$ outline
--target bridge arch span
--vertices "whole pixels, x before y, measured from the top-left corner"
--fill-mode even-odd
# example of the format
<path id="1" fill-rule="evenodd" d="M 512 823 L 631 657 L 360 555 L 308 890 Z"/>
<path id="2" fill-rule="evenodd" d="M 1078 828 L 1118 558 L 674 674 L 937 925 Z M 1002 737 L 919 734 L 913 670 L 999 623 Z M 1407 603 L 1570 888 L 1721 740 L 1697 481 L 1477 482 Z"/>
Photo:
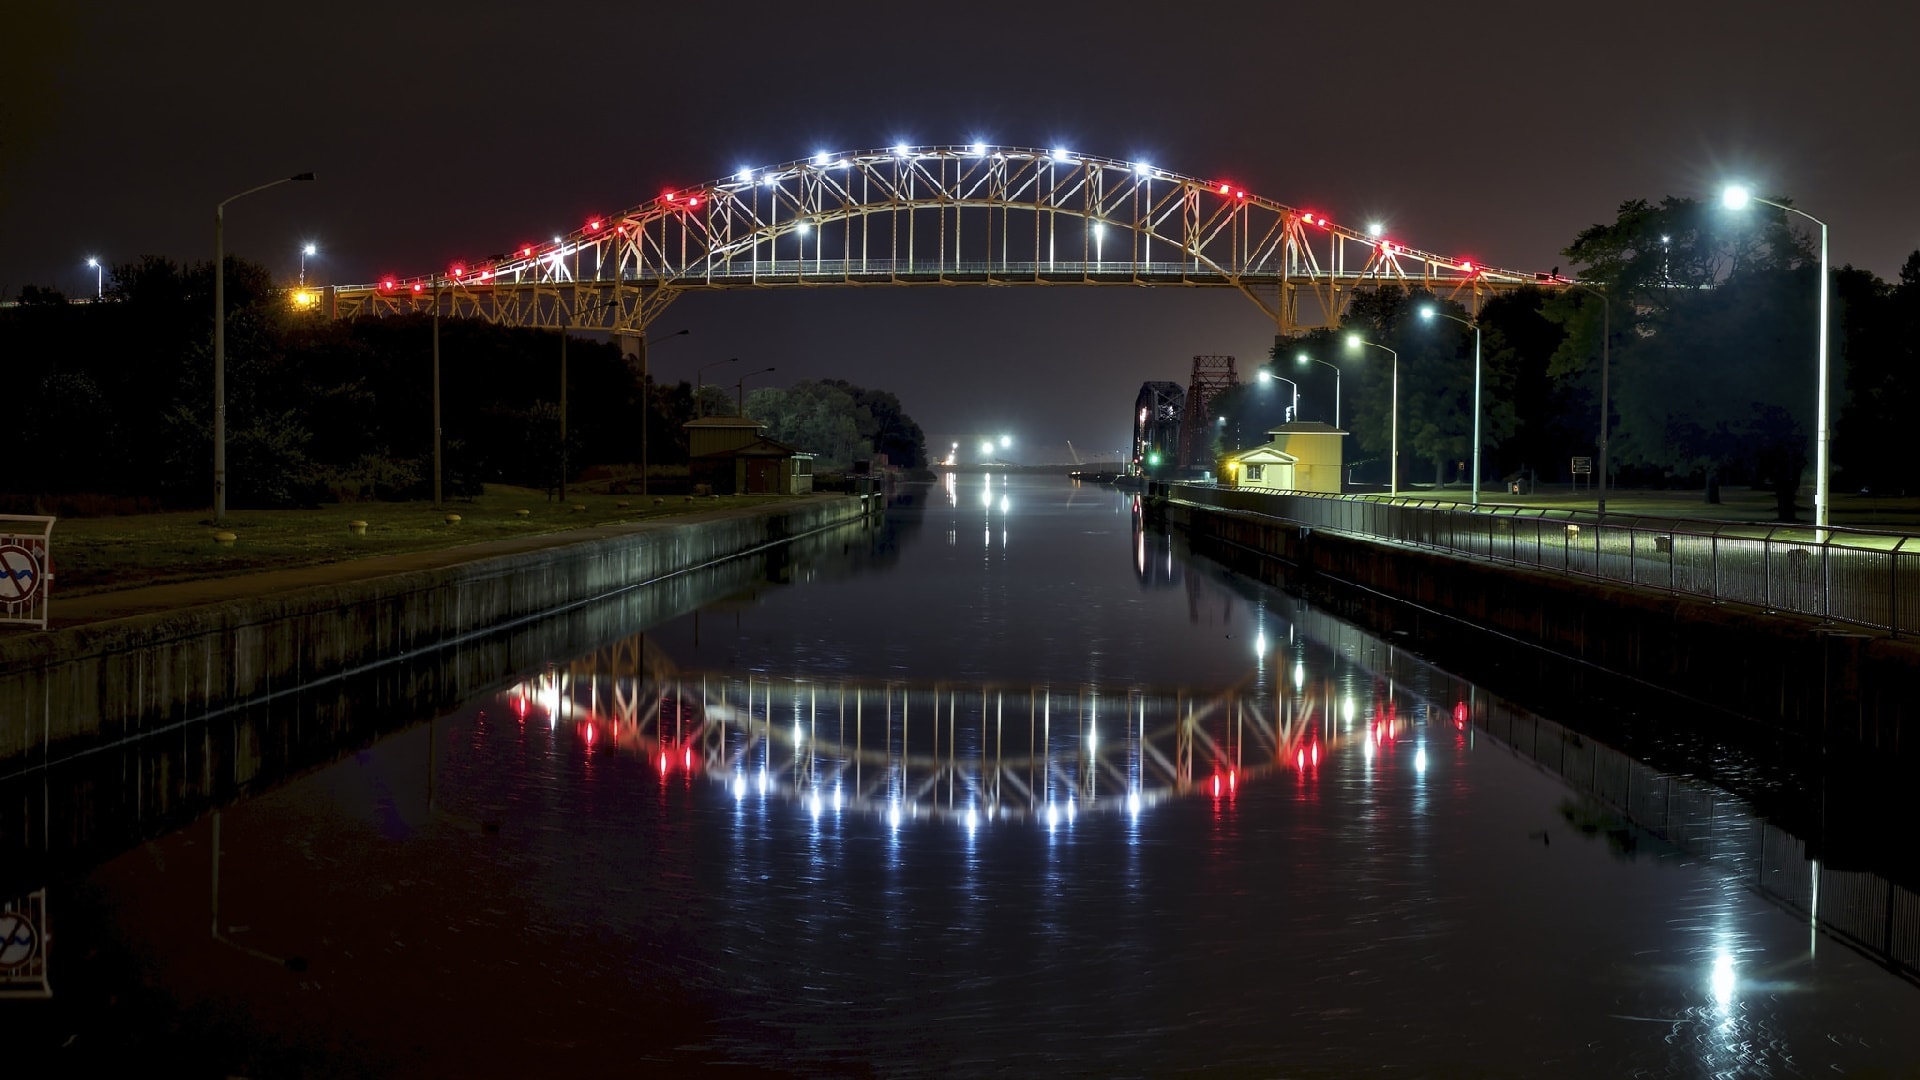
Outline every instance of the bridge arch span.
<path id="1" fill-rule="evenodd" d="M 623 212 L 590 219 L 572 233 L 453 265 L 437 273 L 331 288 L 325 306 L 337 317 L 432 309 L 506 324 L 644 332 L 675 298 L 691 291 L 830 286 L 1086 285 L 1233 288 L 1255 303 L 1281 334 L 1338 323 L 1354 290 L 1392 284 L 1423 288 L 1477 310 L 1484 297 L 1529 285 L 1558 285 L 1553 277 L 1484 266 L 1469 258 L 1422 250 L 1256 194 L 1234 181 L 1180 175 L 1151 165 L 1064 151 L 979 144 L 899 147 L 809 157 L 665 192 Z"/>

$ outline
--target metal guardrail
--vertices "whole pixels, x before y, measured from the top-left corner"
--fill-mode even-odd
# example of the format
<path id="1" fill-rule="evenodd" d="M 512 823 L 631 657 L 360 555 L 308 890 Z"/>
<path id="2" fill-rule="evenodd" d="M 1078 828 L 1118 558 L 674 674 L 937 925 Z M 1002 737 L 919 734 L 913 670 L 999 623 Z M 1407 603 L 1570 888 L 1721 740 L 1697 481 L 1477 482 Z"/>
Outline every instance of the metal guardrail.
<path id="1" fill-rule="evenodd" d="M 1791 524 L 1766 525 L 1651 518 L 1568 509 L 1497 506 L 1470 508 L 1451 502 L 1295 492 L 1266 492 L 1182 483 L 1169 492 L 1176 499 L 1198 505 L 1277 518 L 1303 526 L 1509 564 L 1794 613 L 1901 634 L 1920 632 L 1920 538 L 1903 534 Z"/>

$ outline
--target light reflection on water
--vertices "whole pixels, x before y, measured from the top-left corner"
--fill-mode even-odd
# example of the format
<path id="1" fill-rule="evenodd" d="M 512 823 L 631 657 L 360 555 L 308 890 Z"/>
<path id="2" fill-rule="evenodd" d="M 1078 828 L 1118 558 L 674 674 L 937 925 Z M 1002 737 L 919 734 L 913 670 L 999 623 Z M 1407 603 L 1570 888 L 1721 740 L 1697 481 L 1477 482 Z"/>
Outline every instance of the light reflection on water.
<path id="1" fill-rule="evenodd" d="M 432 1057 L 505 1072 L 530 1032 L 555 1049 L 529 1067 L 622 1059 L 604 1018 L 648 1016 L 664 985 L 685 992 L 696 1019 L 651 1034 L 683 1064 L 743 1063 L 783 1071 L 1156 1073 L 1213 1065 L 1254 1071 L 1597 1075 L 1897 1069 L 1914 992 L 1843 948 L 1812 953 L 1804 926 L 1733 882 L 1761 832 L 1709 806 L 1714 854 L 1697 858 L 1580 809 L 1557 776 L 1607 778 L 1613 765 L 1490 695 L 1280 594 L 1179 559 L 1167 538 L 1137 528 L 1132 497 L 994 477 L 951 477 L 875 542 L 870 572 L 763 591 L 575 657 L 553 657 L 523 681 L 438 723 L 227 811 L 228 884 L 311 953 L 325 1019 L 252 1005 L 262 1026 L 319 1023 L 366 1038 L 376 1058 L 426 1042 Z M 380 1018 L 416 1008 L 421 966 L 441 973 L 423 983 L 459 1021 L 382 1037 Z M 182 974 L 208 962 L 186 942 L 155 932 L 156 962 Z M 502 942 L 538 939 L 537 961 L 498 979 Z M 102 877 L 144 903 L 162 886 L 150 876 L 109 867 Z M 193 829 L 141 856 L 191 864 Z M 205 902 L 204 882 L 170 882 L 188 907 Z M 410 775 L 440 810 L 411 814 Z M 497 822 L 483 836 L 449 822 Z M 409 827 L 381 824 L 390 805 Z"/>

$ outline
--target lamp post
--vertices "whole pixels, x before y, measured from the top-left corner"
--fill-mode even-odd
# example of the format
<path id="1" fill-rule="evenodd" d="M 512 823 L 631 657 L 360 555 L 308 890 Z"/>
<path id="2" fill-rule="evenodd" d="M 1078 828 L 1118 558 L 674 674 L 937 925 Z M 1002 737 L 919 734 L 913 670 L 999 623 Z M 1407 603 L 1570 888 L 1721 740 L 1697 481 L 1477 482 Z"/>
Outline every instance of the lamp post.
<path id="1" fill-rule="evenodd" d="M 1610 371 L 1610 298 L 1598 288 L 1576 282 L 1567 282 L 1570 287 L 1588 292 L 1600 299 L 1603 304 L 1602 377 L 1598 444 L 1599 468 L 1597 511 L 1602 517 L 1606 512 L 1606 499 L 1608 476 L 1608 447 L 1610 431 L 1609 379 Z M 1670 238 L 1662 236 L 1663 245 Z"/>
<path id="2" fill-rule="evenodd" d="M 97 257 L 89 257 L 86 261 L 87 266 L 96 270 L 96 300 L 103 299 L 103 267 Z"/>
<path id="3" fill-rule="evenodd" d="M 637 348 L 640 365 L 642 399 L 641 420 L 641 496 L 649 495 L 648 481 L 649 467 L 649 418 L 651 410 L 651 395 L 648 340 L 644 330 L 637 332 Z M 669 339 L 688 336 L 692 331 L 684 328 L 662 337 Z"/>
<path id="4" fill-rule="evenodd" d="M 1341 424 L 1340 416 L 1341 382 L 1341 369 L 1336 365 L 1302 352 L 1297 355 L 1296 363 L 1303 365 L 1310 362 L 1320 364 L 1334 370 L 1336 375 L 1335 416 L 1334 426 L 1338 428 Z"/>
<path id="5" fill-rule="evenodd" d="M 1473 402 L 1471 504 L 1476 508 L 1479 504 L 1481 445 L 1481 398 L 1482 376 L 1481 327 L 1476 320 L 1467 320 L 1439 311 L 1429 304 L 1420 308 L 1420 317 L 1429 321 L 1436 316 L 1450 320 L 1472 329 L 1475 337 L 1474 364 L 1474 389 Z"/>
<path id="6" fill-rule="evenodd" d="M 304 289 L 306 268 L 306 259 L 317 254 L 317 245 L 311 242 L 302 245 L 299 273 L 299 286 Z"/>
<path id="7" fill-rule="evenodd" d="M 1795 207 L 1754 195 L 1746 186 L 1734 185 L 1725 189 L 1723 203 L 1730 210 L 1742 210 L 1751 202 L 1757 202 L 1804 217 L 1820 227 L 1820 278 L 1817 362 L 1816 475 L 1815 509 L 1816 525 L 1823 529 L 1829 525 L 1829 506 L 1828 347 L 1829 325 L 1828 227 L 1825 222 Z"/>
<path id="8" fill-rule="evenodd" d="M 699 366 L 696 370 L 696 379 L 695 396 L 696 418 L 703 416 L 703 412 L 701 392 L 703 388 L 703 371 L 714 367 L 738 362 L 739 357 L 727 358 L 729 359 L 715 361 Z"/>
<path id="9" fill-rule="evenodd" d="M 1276 381 L 1286 382 L 1292 389 L 1292 404 L 1289 411 L 1288 418 L 1289 422 L 1297 418 L 1299 401 L 1299 391 L 1297 382 L 1276 374 L 1269 368 L 1263 367 L 1260 372 L 1261 382 Z"/>
<path id="10" fill-rule="evenodd" d="M 755 375 L 776 370 L 773 365 L 744 374 L 737 382 L 737 396 L 736 411 L 738 415 L 744 418 L 744 385 L 746 380 Z"/>
<path id="11" fill-rule="evenodd" d="M 312 171 L 286 177 L 248 189 L 216 203 L 215 229 L 214 291 L 215 295 L 214 346 L 214 516 L 216 523 L 224 522 L 226 502 L 225 436 L 224 309 L 224 208 L 229 203 L 286 182 L 315 180 Z"/>
<path id="12" fill-rule="evenodd" d="M 1398 457 L 1397 439 L 1398 431 L 1398 388 L 1397 369 L 1398 357 L 1397 350 L 1384 345 L 1368 341 L 1357 334 L 1350 334 L 1347 339 L 1347 348 L 1352 349 L 1371 347 L 1388 352 L 1392 358 L 1390 464 L 1390 497 L 1397 497 Z"/>

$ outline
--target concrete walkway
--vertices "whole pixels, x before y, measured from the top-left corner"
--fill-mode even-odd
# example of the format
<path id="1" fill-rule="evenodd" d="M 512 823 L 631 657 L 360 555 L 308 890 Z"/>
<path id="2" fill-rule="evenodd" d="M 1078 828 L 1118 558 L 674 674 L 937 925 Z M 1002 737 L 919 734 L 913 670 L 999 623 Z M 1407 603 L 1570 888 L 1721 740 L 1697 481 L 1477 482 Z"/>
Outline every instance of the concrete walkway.
<path id="1" fill-rule="evenodd" d="M 763 513 L 765 508 L 749 506 L 674 515 L 666 518 L 607 523 L 590 527 L 397 554 L 375 556 L 307 566 L 252 571 L 230 576 L 159 584 L 92 593 L 77 597 L 61 597 L 56 577 L 50 599 L 50 629 L 61 629 L 132 617 L 256 599 L 315 587 L 353 583 L 399 574 L 438 569 L 491 558 L 545 550 L 617 536 L 643 534 L 731 516 Z"/>

